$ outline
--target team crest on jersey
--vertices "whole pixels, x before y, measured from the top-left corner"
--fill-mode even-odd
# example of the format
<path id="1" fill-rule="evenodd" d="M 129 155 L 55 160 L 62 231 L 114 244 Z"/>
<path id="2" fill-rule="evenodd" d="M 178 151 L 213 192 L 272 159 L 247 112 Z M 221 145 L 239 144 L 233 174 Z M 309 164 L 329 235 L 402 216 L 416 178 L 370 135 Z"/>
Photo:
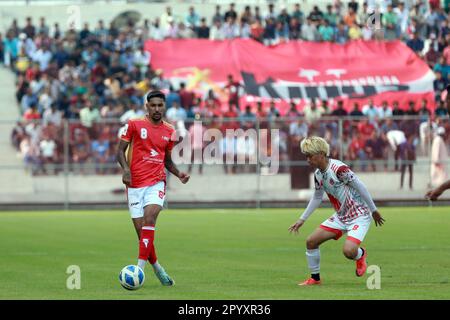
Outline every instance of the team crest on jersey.
<path id="1" fill-rule="evenodd" d="M 166 136 L 162 136 L 162 139 L 166 141 L 169 141 L 170 139 L 170 138 Z"/>

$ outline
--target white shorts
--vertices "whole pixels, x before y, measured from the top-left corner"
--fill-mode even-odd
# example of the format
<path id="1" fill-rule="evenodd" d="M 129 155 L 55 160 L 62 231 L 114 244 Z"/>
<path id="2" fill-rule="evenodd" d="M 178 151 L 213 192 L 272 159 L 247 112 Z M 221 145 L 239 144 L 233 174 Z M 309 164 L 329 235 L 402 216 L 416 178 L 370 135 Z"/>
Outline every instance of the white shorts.
<path id="1" fill-rule="evenodd" d="M 128 205 L 131 216 L 131 218 L 139 218 L 144 216 L 144 207 L 151 204 L 155 204 L 163 207 L 164 202 L 165 198 L 165 181 L 160 181 L 154 185 L 145 187 L 137 188 L 127 188 Z"/>
<path id="2" fill-rule="evenodd" d="M 320 226 L 321 229 L 332 232 L 336 234 L 335 240 L 337 240 L 344 234 L 342 233 L 347 233 L 347 239 L 356 243 L 359 244 L 363 241 L 369 229 L 372 220 L 371 215 L 361 216 L 347 223 L 342 222 L 335 212 L 335 214 L 323 222 Z"/>

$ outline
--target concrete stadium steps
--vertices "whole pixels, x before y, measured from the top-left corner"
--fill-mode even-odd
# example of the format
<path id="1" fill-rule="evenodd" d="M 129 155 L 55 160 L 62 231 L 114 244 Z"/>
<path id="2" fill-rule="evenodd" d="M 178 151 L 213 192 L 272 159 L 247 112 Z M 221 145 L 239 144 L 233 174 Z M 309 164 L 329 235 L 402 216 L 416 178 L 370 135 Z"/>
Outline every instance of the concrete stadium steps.
<path id="1" fill-rule="evenodd" d="M 25 167 L 23 161 L 12 146 L 10 140 L 11 132 L 16 120 L 20 117 L 19 109 L 16 102 L 14 94 L 15 90 L 15 75 L 8 69 L 0 67 L 0 156 L 0 174 L 2 182 L 0 185 L 0 194 L 7 200 L 7 193 L 13 193 L 23 200 L 25 194 L 30 194 L 34 192 L 33 187 L 33 178 L 25 171 Z"/>

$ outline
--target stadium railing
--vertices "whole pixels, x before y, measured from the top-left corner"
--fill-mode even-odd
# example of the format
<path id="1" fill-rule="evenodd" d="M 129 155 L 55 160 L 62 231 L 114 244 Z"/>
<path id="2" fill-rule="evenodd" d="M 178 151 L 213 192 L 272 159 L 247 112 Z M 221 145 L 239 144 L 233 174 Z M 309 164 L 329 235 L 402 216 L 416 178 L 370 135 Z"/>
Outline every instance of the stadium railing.
<path id="1" fill-rule="evenodd" d="M 242 116 L 234 119 L 206 118 L 199 122 L 193 119 L 172 122 L 177 131 L 177 143 L 172 156 L 182 170 L 191 172 L 193 178 L 188 185 L 181 185 L 174 176 L 167 179 L 169 203 L 191 206 L 202 203 L 217 204 L 241 203 L 250 206 L 279 205 L 308 200 L 313 188 L 312 170 L 300 150 L 300 140 L 308 135 L 323 136 L 330 144 L 330 156 L 345 162 L 360 176 L 376 199 L 388 200 L 411 199 L 420 200 L 431 181 L 431 149 L 433 134 L 439 125 L 447 129 L 446 142 L 448 147 L 449 119 L 428 120 L 424 117 L 401 116 L 369 121 L 367 117 L 323 117 L 315 120 L 302 117 L 269 118 L 260 119 Z M 11 148 L 17 156 L 11 157 L 0 166 L 0 176 L 9 181 L 9 187 L 0 198 L 0 203 L 41 203 L 65 205 L 101 203 L 124 206 L 124 188 L 121 182 L 121 171 L 116 161 L 116 150 L 120 132 L 124 124 L 116 120 L 102 120 L 87 126 L 79 121 L 63 120 L 60 125 L 40 121 L 16 123 L 11 135 Z M 412 153 L 400 152 L 394 142 L 408 140 L 414 146 Z M 408 165 L 412 166 L 413 172 L 412 189 L 410 189 Z M 198 147 L 193 152 L 193 145 L 183 145 L 190 136 L 189 141 Z M 404 168 L 403 188 L 400 189 L 402 170 Z M 395 134 L 389 133 L 392 129 L 397 130 Z"/>

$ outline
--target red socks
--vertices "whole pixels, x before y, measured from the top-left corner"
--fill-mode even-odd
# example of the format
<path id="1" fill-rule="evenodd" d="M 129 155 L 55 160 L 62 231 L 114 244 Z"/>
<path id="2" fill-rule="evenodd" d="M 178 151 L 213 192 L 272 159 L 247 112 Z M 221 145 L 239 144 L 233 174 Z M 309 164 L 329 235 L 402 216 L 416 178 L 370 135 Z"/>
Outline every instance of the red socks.
<path id="1" fill-rule="evenodd" d="M 149 259 L 147 260 L 152 264 L 153 264 L 157 261 L 156 252 L 154 246 L 154 240 L 155 226 L 153 225 L 147 225 L 142 227 L 140 239 L 139 244 L 139 259 L 145 260 Z"/>

